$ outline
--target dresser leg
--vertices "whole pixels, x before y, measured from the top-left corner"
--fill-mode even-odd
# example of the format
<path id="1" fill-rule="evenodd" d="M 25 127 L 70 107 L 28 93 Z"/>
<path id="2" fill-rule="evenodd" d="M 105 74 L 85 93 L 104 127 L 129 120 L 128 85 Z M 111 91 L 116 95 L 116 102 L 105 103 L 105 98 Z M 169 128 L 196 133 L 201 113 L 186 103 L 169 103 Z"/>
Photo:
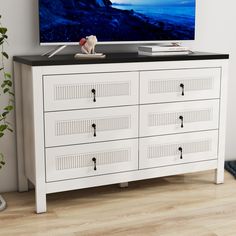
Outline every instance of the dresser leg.
<path id="1" fill-rule="evenodd" d="M 224 182 L 224 166 L 222 167 L 218 167 L 220 168 L 216 169 L 215 174 L 215 180 L 216 184 L 223 184 Z"/>
<path id="2" fill-rule="evenodd" d="M 47 210 L 46 195 L 47 194 L 43 191 L 36 188 L 35 190 L 36 204 L 36 213 L 45 213 Z"/>
<path id="3" fill-rule="evenodd" d="M 120 188 L 127 188 L 129 184 L 128 182 L 123 182 L 125 183 L 121 183 L 119 184 Z"/>

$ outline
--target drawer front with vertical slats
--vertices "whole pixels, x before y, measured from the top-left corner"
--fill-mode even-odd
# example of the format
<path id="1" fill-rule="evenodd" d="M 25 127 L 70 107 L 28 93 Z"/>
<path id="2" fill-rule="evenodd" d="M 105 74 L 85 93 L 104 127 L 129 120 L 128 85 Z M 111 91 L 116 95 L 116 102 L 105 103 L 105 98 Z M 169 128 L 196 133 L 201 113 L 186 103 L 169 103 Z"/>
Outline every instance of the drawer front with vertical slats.
<path id="1" fill-rule="evenodd" d="M 61 110 L 78 109 L 102 107 L 114 106 L 129 105 L 133 105 L 138 104 L 138 96 L 139 72 L 124 72 L 122 73 L 108 73 L 86 74 L 62 75 L 44 76 L 44 89 L 45 111 L 54 111 Z"/>
<path id="2" fill-rule="evenodd" d="M 140 83 L 141 85 L 140 90 L 141 102 L 142 104 L 149 103 L 157 103 L 177 101 L 197 100 L 204 99 L 211 99 L 220 97 L 220 88 L 221 68 L 206 68 L 204 69 L 189 69 L 173 70 L 153 71 L 141 72 L 140 76 L 141 80 Z"/>
<path id="3" fill-rule="evenodd" d="M 57 112 L 51 112 L 45 114 L 46 147 L 55 146 L 85 143 L 106 141 L 119 139 L 132 138 L 138 137 L 138 107 L 134 106 L 129 107 L 122 107 L 112 108 L 94 109 L 73 111 Z"/>
<path id="4" fill-rule="evenodd" d="M 140 136 L 148 136 L 187 132 L 205 130 L 218 129 L 219 109 L 219 100 L 210 100 L 208 101 L 185 102 L 177 103 L 160 104 L 152 105 L 142 105 L 140 109 Z"/>
<path id="5" fill-rule="evenodd" d="M 127 171 L 136 170 L 138 169 L 138 139 L 130 140 L 115 141 L 107 143 L 101 143 L 80 145 L 64 147 L 50 148 L 46 148 L 46 178 L 48 182 L 52 181 L 56 181 L 74 178 L 86 177 L 100 175 L 108 174 Z"/>
<path id="6" fill-rule="evenodd" d="M 218 133 L 218 131 L 206 131 L 204 132 L 200 132 L 184 134 L 162 136 L 156 137 L 144 138 L 140 139 L 140 167 L 141 169 L 161 166 L 172 165 L 202 161 L 206 160 L 217 159 Z"/>

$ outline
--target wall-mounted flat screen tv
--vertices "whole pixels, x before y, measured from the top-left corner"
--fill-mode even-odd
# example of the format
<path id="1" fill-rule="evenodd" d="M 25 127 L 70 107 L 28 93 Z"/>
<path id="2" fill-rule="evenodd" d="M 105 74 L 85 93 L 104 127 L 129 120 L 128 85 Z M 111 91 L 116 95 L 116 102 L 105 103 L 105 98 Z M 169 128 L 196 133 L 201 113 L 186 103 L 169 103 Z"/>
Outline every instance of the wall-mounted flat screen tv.
<path id="1" fill-rule="evenodd" d="M 40 37 L 40 44 L 77 44 L 81 38 L 91 35 L 96 35 L 99 41 L 103 43 L 121 43 L 171 41 L 193 40 L 195 35 L 195 0 L 39 0 Z"/>

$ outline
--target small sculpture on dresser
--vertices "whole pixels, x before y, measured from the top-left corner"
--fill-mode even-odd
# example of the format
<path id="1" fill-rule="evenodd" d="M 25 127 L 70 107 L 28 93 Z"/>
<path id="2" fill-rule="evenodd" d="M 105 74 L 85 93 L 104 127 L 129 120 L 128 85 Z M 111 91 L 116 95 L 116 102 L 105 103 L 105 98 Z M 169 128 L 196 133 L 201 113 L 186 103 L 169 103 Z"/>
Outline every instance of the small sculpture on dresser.
<path id="1" fill-rule="evenodd" d="M 75 55 L 76 60 L 77 59 L 81 59 L 100 58 L 105 58 L 105 55 L 101 53 L 96 53 L 95 50 L 96 45 L 98 41 L 96 36 L 92 35 L 85 37 L 80 40 L 79 44 L 81 47 L 81 49 L 82 53 L 79 53 Z"/>
<path id="2" fill-rule="evenodd" d="M 92 35 L 85 38 L 82 38 L 79 43 L 80 43 L 82 53 L 87 54 L 95 54 L 95 47 L 98 41 L 96 36 Z"/>

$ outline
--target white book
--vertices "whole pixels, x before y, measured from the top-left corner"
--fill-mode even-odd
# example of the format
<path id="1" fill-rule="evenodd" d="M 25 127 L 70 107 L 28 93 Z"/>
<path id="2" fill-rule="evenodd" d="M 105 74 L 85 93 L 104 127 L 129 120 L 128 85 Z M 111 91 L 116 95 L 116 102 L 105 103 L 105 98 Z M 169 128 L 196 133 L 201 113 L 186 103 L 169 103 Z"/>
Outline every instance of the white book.
<path id="1" fill-rule="evenodd" d="M 152 53 L 140 51 L 138 51 L 139 56 L 140 55 L 149 56 L 165 56 L 180 55 L 188 55 L 192 53 L 193 52 L 187 51 L 183 51 L 167 52 L 156 52 Z"/>
<path id="2" fill-rule="evenodd" d="M 137 49 L 140 51 L 148 52 L 152 53 L 150 52 L 164 52 L 169 51 L 173 52 L 178 51 L 189 51 L 189 47 L 179 46 L 174 46 L 166 45 L 168 46 L 162 45 L 164 46 L 141 46 Z"/>

